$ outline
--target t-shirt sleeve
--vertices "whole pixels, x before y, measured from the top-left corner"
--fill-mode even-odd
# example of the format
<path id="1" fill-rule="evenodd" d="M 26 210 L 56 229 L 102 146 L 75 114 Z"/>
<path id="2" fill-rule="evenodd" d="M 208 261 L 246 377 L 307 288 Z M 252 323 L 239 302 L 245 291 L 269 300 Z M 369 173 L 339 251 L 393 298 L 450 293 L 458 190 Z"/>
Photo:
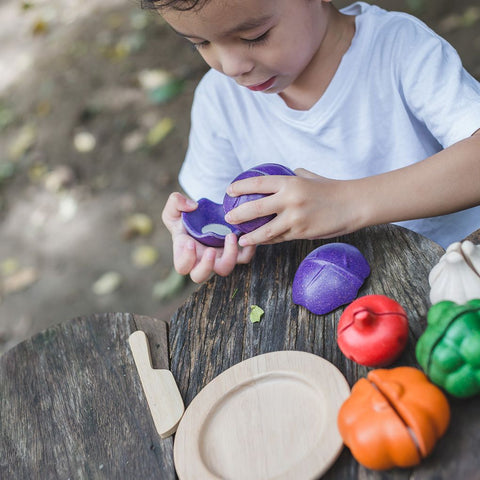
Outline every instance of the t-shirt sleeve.
<path id="1" fill-rule="evenodd" d="M 240 166 L 227 134 L 228 128 L 227 124 L 228 120 L 225 115 L 225 109 L 218 100 L 218 93 L 212 81 L 211 75 L 207 74 L 198 86 L 195 92 L 191 115 L 191 127 L 189 137 L 189 144 L 184 162 L 180 171 L 179 178 L 180 185 L 189 196 L 196 200 L 205 197 L 218 203 L 222 203 L 226 188 L 229 184 L 241 171 Z"/>
<path id="2" fill-rule="evenodd" d="M 472 135 L 480 126 L 480 83 L 471 76 L 464 68 L 457 52 L 449 43 L 437 35 L 421 22 L 413 19 L 407 25 L 405 31 L 399 36 L 396 54 L 400 56 L 398 64 L 400 85 L 406 101 L 414 115 L 423 122 L 444 148 Z"/>

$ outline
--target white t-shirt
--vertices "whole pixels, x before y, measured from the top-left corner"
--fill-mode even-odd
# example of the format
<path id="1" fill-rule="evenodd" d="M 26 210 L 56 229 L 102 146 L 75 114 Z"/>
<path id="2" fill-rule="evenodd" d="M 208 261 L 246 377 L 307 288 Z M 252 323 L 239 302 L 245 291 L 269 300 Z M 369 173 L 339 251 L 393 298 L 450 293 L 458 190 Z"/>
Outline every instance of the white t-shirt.
<path id="1" fill-rule="evenodd" d="M 237 85 L 235 81 L 213 70 L 206 74 L 197 88 L 192 109 L 192 120 L 188 151 L 179 176 L 180 183 L 187 194 L 196 199 L 203 197 L 221 203 L 227 186 L 239 173 L 256 165 L 269 162 L 280 163 L 292 169 L 301 167 L 332 179 L 355 179 L 394 170 L 417 162 L 471 135 L 480 128 L 480 84 L 464 70 L 456 50 L 419 20 L 404 13 L 386 11 L 359 1 L 341 11 L 346 14 L 356 15 L 356 32 L 349 50 L 345 54 L 327 90 L 309 111 L 290 109 L 278 95 L 251 91 Z M 450 215 L 398 223 L 432 239 L 444 247 L 463 238 L 480 227 L 480 206 Z"/>

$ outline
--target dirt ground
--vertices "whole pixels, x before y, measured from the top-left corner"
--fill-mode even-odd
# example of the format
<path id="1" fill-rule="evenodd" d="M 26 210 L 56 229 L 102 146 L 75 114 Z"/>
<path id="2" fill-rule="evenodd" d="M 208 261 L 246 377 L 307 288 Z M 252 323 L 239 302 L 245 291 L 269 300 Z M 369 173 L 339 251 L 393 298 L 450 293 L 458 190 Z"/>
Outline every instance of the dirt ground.
<path id="1" fill-rule="evenodd" d="M 161 212 L 169 192 L 179 189 L 176 178 L 187 146 L 190 106 L 195 85 L 206 70 L 202 61 L 187 43 L 172 32 L 155 13 L 141 11 L 138 0 L 1 0 L 0 12 L 0 353 L 48 326 L 78 316 L 96 312 L 119 311 L 150 315 L 168 319 L 176 308 L 197 287 L 187 280 L 173 276 L 170 238 L 161 221 Z M 383 0 L 376 3 L 386 8 L 413 12 L 452 43 L 458 50 L 467 69 L 480 79 L 480 11 L 477 0 Z M 336 1 L 340 7 L 350 2 Z"/>

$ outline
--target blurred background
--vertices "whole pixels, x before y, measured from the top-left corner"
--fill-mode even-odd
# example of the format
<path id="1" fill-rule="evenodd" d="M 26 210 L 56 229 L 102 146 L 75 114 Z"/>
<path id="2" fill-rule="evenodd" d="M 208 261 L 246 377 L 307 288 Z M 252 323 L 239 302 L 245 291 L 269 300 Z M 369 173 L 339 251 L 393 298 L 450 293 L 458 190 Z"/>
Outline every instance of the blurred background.
<path id="1" fill-rule="evenodd" d="M 82 315 L 98 312 L 128 312 L 149 315 L 168 320 L 174 311 L 197 286 L 173 272 L 170 236 L 161 222 L 161 211 L 170 192 L 178 190 L 177 175 L 187 147 L 192 92 L 207 68 L 188 43 L 172 32 L 156 12 L 140 10 L 140 0 L 1 0 L 0 13 L 0 353 L 49 326 Z M 477 0 L 385 0 L 371 2 L 388 9 L 413 13 L 454 45 L 471 74 L 480 79 L 480 7 Z M 339 8 L 352 2 L 333 1 Z"/>

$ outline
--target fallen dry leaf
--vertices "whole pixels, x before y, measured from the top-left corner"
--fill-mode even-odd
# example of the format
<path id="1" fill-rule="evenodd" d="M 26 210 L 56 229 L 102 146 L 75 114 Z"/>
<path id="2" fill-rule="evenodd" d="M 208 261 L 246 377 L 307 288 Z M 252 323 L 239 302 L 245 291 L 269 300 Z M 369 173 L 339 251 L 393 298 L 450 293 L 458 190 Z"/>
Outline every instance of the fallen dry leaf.
<path id="1" fill-rule="evenodd" d="M 17 160 L 25 154 L 34 144 L 36 140 L 37 136 L 37 130 L 35 126 L 31 124 L 26 124 L 28 125 L 24 125 L 15 139 L 10 146 L 8 152 L 9 158 L 13 160 Z"/>
<path id="2" fill-rule="evenodd" d="M 4 294 L 9 294 L 18 292 L 26 289 L 36 282 L 39 277 L 38 273 L 36 269 L 32 267 L 26 267 L 21 269 L 9 276 L 3 279 L 2 286 L 2 290 Z"/>
<path id="3" fill-rule="evenodd" d="M 144 268 L 149 267 L 153 265 L 157 262 L 158 258 L 158 251 L 154 247 L 146 245 L 136 247 L 132 253 L 132 260 L 134 265 L 139 268 Z"/>
<path id="4" fill-rule="evenodd" d="M 138 236 L 146 236 L 150 235 L 153 230 L 153 222 L 151 218 L 147 215 L 142 213 L 135 213 L 128 218 L 125 223 L 123 234 L 126 239 L 131 239 Z"/>
<path id="5" fill-rule="evenodd" d="M 96 139 L 94 135 L 89 132 L 83 131 L 75 134 L 73 142 L 75 149 L 79 152 L 83 153 L 87 153 L 93 151 L 96 145 Z"/>
<path id="6" fill-rule="evenodd" d="M 0 271 L 3 277 L 4 276 L 9 276 L 13 274 L 19 270 L 20 268 L 20 264 L 18 260 L 18 259 L 11 257 L 4 260 L 0 263 Z"/>
<path id="7" fill-rule="evenodd" d="M 60 165 L 50 172 L 44 176 L 44 183 L 46 190 L 52 193 L 57 193 L 69 186 L 74 182 L 75 175 L 71 167 L 64 165 Z"/>
<path id="8" fill-rule="evenodd" d="M 155 125 L 154 125 L 148 133 L 147 137 L 147 141 L 148 145 L 152 147 L 156 145 L 165 139 L 167 135 L 171 132 L 174 127 L 174 122 L 171 118 L 167 117 L 160 121 Z"/>
<path id="9" fill-rule="evenodd" d="M 127 153 L 131 153 L 141 148 L 144 143 L 145 139 L 145 134 L 139 130 L 135 130 L 124 137 L 122 141 L 122 147 L 123 151 Z"/>
<path id="10" fill-rule="evenodd" d="M 101 296 L 106 295 L 112 293 L 119 288 L 122 282 L 122 278 L 120 274 L 114 271 L 110 271 L 105 273 L 95 281 L 95 282 L 92 286 L 92 290 L 96 295 Z"/>

